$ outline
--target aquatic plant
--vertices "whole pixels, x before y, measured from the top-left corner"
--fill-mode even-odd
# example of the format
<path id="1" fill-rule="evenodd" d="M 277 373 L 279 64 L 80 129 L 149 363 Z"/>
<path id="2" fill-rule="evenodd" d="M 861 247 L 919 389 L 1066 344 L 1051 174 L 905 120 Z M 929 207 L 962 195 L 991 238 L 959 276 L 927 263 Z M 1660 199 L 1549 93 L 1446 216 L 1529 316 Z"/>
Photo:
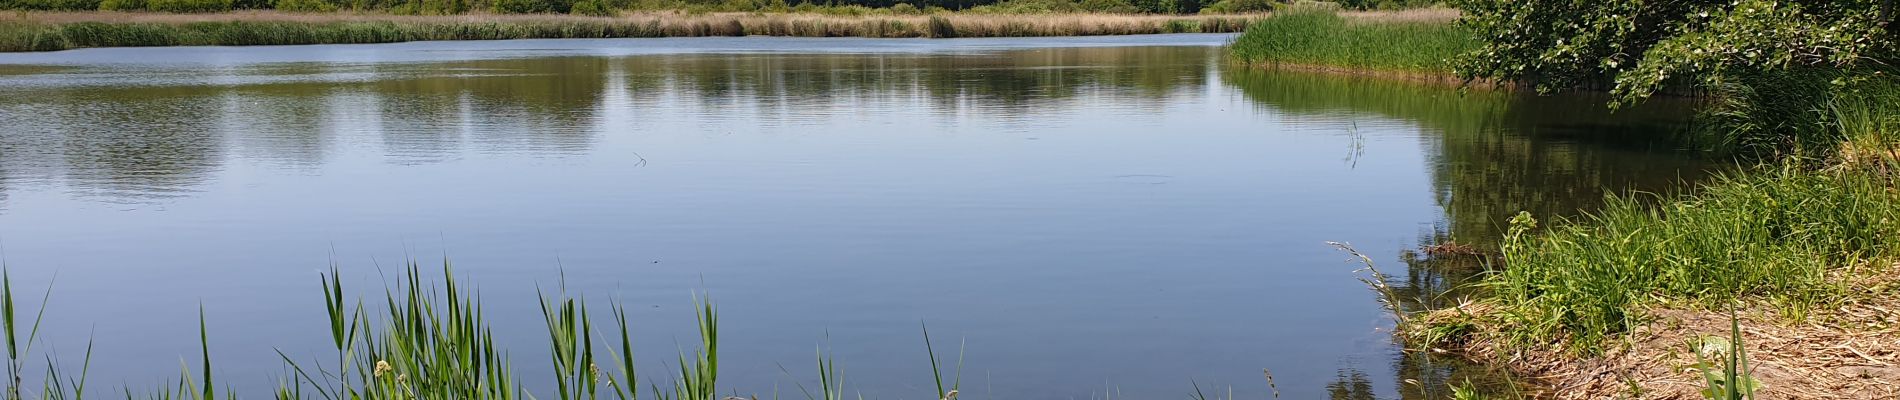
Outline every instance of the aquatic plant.
<path id="1" fill-rule="evenodd" d="M 1326 8 L 1294 7 L 1254 23 L 1229 46 L 1235 58 L 1246 63 L 1291 65 L 1356 70 L 1372 70 L 1452 74 L 1451 62 L 1457 56 L 1477 46 L 1479 42 L 1466 30 L 1451 23 L 1450 18 L 1391 18 L 1347 17 Z"/>

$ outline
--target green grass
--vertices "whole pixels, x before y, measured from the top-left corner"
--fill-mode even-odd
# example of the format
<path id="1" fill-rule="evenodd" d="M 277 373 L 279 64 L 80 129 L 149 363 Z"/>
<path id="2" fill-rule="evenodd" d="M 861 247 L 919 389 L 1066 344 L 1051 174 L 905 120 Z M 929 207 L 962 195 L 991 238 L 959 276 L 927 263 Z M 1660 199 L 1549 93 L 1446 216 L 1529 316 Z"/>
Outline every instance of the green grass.
<path id="1" fill-rule="evenodd" d="M 1643 323 L 1642 307 L 1672 300 L 1713 306 L 1730 300 L 1767 300 L 1785 316 L 1802 319 L 1811 310 L 1829 305 L 1846 293 L 1839 278 L 1857 268 L 1883 267 L 1893 260 L 1900 237 L 1900 193 L 1896 191 L 1893 133 L 1900 131 L 1900 85 L 1873 78 L 1808 109 L 1827 125 L 1815 132 L 1848 148 L 1818 162 L 1792 157 L 1770 162 L 1748 171 L 1715 179 L 1690 195 L 1668 196 L 1641 194 L 1611 197 L 1601 210 L 1576 220 L 1561 220 L 1540 231 L 1529 213 L 1515 217 L 1502 247 L 1502 267 L 1482 282 L 1500 305 L 1515 343 L 1537 344 L 1564 337 L 1579 351 L 1600 351 L 1604 338 Z"/>
<path id="2" fill-rule="evenodd" d="M 1468 32 L 1447 21 L 1348 19 L 1328 10 L 1294 8 L 1254 23 L 1230 45 L 1232 55 L 1243 62 L 1263 64 L 1288 64 L 1361 70 L 1436 73 L 1451 74 L 1451 59 L 1477 47 L 1478 43 Z"/>
<path id="3" fill-rule="evenodd" d="M 1596 350 L 1605 336 L 1641 323 L 1640 307 L 1663 298 L 1709 303 L 1745 296 L 1763 296 L 1797 314 L 1833 297 L 1839 291 L 1826 272 L 1834 268 L 1852 266 L 1887 256 L 1900 230 L 1900 203 L 1883 180 L 1860 173 L 1790 168 L 1718 178 L 1693 197 L 1667 199 L 1659 204 L 1638 196 L 1614 197 L 1598 212 L 1579 220 L 1558 222 L 1545 231 L 1533 231 L 1536 221 L 1525 213 L 1516 218 L 1503 246 L 1504 267 L 1483 282 L 1503 305 L 1521 343 L 1540 343 L 1565 334 L 1581 350 Z"/>

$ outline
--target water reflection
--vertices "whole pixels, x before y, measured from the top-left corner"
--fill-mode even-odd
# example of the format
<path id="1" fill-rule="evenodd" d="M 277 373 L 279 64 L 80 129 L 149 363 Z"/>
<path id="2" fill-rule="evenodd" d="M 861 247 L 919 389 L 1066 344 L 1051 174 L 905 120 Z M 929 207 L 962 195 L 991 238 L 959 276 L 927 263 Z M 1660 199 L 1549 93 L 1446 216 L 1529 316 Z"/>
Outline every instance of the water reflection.
<path id="1" fill-rule="evenodd" d="M 1286 113 L 1291 120 L 1333 126 L 1332 131 L 1352 133 L 1363 119 L 1396 120 L 1420 130 L 1435 201 L 1443 211 L 1443 218 L 1419 235 L 1415 248 L 1401 251 L 1397 260 L 1407 268 L 1395 284 L 1404 310 L 1436 309 L 1475 294 L 1471 285 L 1489 262 L 1483 254 L 1429 254 L 1417 249 L 1450 244 L 1481 252 L 1496 248 L 1512 215 L 1525 210 L 1543 219 L 1576 217 L 1601 207 L 1605 194 L 1641 192 L 1664 193 L 1680 190 L 1713 172 L 1711 161 L 1689 157 L 1674 138 L 1691 128 L 1681 116 L 1693 114 L 1688 101 L 1665 99 L 1614 112 L 1604 106 L 1606 98 L 1588 95 L 1542 97 L 1353 77 L 1228 69 L 1221 76 L 1267 112 Z M 1423 354 L 1401 354 L 1394 357 L 1403 398 L 1445 398 L 1447 385 L 1469 383 L 1497 390 L 1507 384 L 1498 375 L 1453 359 Z M 1345 370 L 1328 389 L 1333 398 L 1374 398 L 1363 373 Z"/>
<path id="2" fill-rule="evenodd" d="M 1275 72 L 1226 70 L 1222 77 L 1265 108 L 1298 116 L 1322 116 L 1319 123 L 1339 124 L 1358 116 L 1393 119 L 1416 125 L 1427 134 L 1421 135 L 1437 203 L 1445 210 L 1445 219 L 1429 245 L 1443 239 L 1489 248 L 1501 237 L 1508 217 L 1524 210 L 1542 218 L 1571 217 L 1600 206 L 1605 194 L 1632 191 L 1667 192 L 1707 176 L 1709 161 L 1686 157 L 1670 138 L 1689 128 L 1682 116 L 1691 114 L 1687 101 L 1662 99 L 1614 112 L 1604 106 L 1606 98 L 1591 95 L 1535 96 L 1487 91 L 1462 91 L 1446 87 L 1376 79 Z"/>
<path id="3" fill-rule="evenodd" d="M 845 112 L 887 112 L 902 99 L 927 99 L 935 113 L 951 116 L 974 112 L 1033 124 L 1031 117 L 1076 108 L 1090 95 L 1125 99 L 1112 105 L 1130 112 L 1165 106 L 1170 96 L 1197 91 L 1206 83 L 1210 52 L 1192 47 L 1048 49 L 976 55 L 920 54 L 825 54 L 801 55 L 707 54 L 666 57 L 565 57 L 377 65 L 298 63 L 231 72 L 215 85 L 101 87 L 57 85 L 59 73 L 0 101 L 0 113 L 16 121 L 8 141 L 17 143 L 0 163 L 11 174 L 73 183 L 76 195 L 118 202 L 147 202 L 177 196 L 209 181 L 229 149 L 239 159 L 292 167 L 320 165 L 337 145 L 336 137 L 368 133 L 381 137 L 380 146 L 391 163 L 412 164 L 454 159 L 463 151 L 560 154 L 586 154 L 608 113 L 625 117 L 618 129 L 639 128 L 641 116 L 653 108 L 688 103 L 704 108 L 707 123 L 794 124 Z M 62 168 L 29 165 L 48 157 L 66 161 Z M 52 147 L 24 142 L 58 142 Z"/>
<path id="4" fill-rule="evenodd" d="M 1606 116 L 1578 98 L 1526 98 L 1366 80 L 1230 69 L 1207 47 L 1094 47 L 968 53 L 575 55 L 392 63 L 296 62 L 201 72 L 142 66 L 0 68 L 0 78 L 14 83 L 0 99 L 0 213 L 19 216 L 18 195 L 49 187 L 77 206 L 39 195 L 31 222 L 79 220 L 89 202 L 168 205 L 211 196 L 199 209 L 105 221 L 65 231 L 12 227 L 32 233 L 90 239 L 100 226 L 123 231 L 128 243 L 185 225 L 215 239 L 283 237 L 280 249 L 389 230 L 475 232 L 470 258 L 532 259 L 544 248 L 580 247 L 576 259 L 607 263 L 650 254 L 628 250 L 627 242 L 662 248 L 713 267 L 697 271 L 652 261 L 654 270 L 579 269 L 598 281 L 691 277 L 747 288 L 730 297 L 761 311 L 740 320 L 800 335 L 831 331 L 828 322 L 773 308 L 841 301 L 856 320 L 867 382 L 897 382 L 912 360 L 887 355 L 915 341 L 874 334 L 889 315 L 949 314 L 990 339 L 980 349 L 1066 384 L 1121 372 L 1133 394 L 1185 389 L 1158 383 L 1138 393 L 1131 379 L 1167 380 L 1191 367 L 1258 379 L 1254 365 L 1288 359 L 1319 371 L 1286 371 L 1288 393 L 1339 399 L 1443 398 L 1442 383 L 1489 379 L 1484 371 L 1375 344 L 1381 368 L 1316 366 L 1356 350 L 1351 343 L 1287 344 L 1282 338 L 1322 341 L 1366 333 L 1376 318 L 1342 272 L 1304 275 L 1315 259 L 1335 259 L 1318 241 L 1392 234 L 1296 217 L 1380 207 L 1382 220 L 1428 224 L 1415 244 L 1494 241 L 1503 217 L 1520 210 L 1562 216 L 1593 208 L 1602 193 L 1624 189 L 1662 190 L 1700 170 L 1653 139 L 1673 129 L 1675 110 L 1653 108 Z M 1471 261 L 1404 252 L 1406 297 L 1434 301 L 1478 271 Z M 909 284 L 937 271 L 956 271 L 940 279 L 1003 312 L 922 302 Z M 1340 133 L 1376 141 L 1359 177 L 1309 156 L 1333 149 Z M 1073 394 L 1074 386 L 1013 382 L 1015 393 Z M 99 86 L 92 77 L 130 74 L 169 76 L 149 82 Z M 774 337 L 732 344 L 755 355 L 787 348 Z M 781 372 L 741 370 L 732 380 L 764 386 Z M 262 310 L 279 311 L 305 299 L 242 298 Z M 1118 350 L 1150 359 L 1067 365 Z M 650 150 L 665 172 L 626 174 Z M 1375 181 L 1367 195 L 1349 196 L 1347 178 Z M 794 282 L 837 270 L 836 282 Z M 261 278 L 244 288 L 277 295 Z M 208 269 L 223 277 L 248 271 Z M 892 329 L 911 334 L 913 320 Z M 802 143 L 785 137 L 825 136 Z"/>

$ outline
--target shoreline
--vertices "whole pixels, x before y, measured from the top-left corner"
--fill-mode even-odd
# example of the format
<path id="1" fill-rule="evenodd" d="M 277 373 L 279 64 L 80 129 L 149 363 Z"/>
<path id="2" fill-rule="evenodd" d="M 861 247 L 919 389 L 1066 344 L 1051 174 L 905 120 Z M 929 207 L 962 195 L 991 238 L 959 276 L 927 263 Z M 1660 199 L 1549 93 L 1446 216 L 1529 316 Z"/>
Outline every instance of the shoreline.
<path id="1" fill-rule="evenodd" d="M 1900 270 L 1875 233 L 1889 228 L 1891 209 L 1870 204 L 1894 204 L 1889 182 L 1891 154 L 1862 157 L 1846 152 L 1829 160 L 1843 164 L 1778 172 L 1773 168 L 1742 173 L 1693 195 L 1659 197 L 1656 210 L 1626 199 L 1580 220 L 1556 220 L 1550 228 L 1532 231 L 1537 223 L 1526 213 L 1513 220 L 1505 245 L 1472 284 L 1484 293 L 1424 308 L 1403 309 L 1391 282 L 1367 281 L 1394 311 L 1396 340 L 1409 352 L 1445 355 L 1504 372 L 1533 399 L 1699 399 L 1720 388 L 1780 399 L 1900 398 L 1900 280 L 1888 275 Z M 1451 71 L 1454 61 L 1482 45 L 1447 19 L 1385 17 L 1318 11 L 1282 14 L 1259 23 L 1235 41 L 1229 57 L 1246 68 L 1308 72 L 1436 86 L 1512 90 L 1532 88 L 1533 83 L 1461 79 Z M 1876 115 L 1895 97 L 1863 97 L 1838 109 L 1809 105 L 1841 116 Z M 1842 122 L 1846 146 L 1878 146 L 1853 141 L 1875 136 L 1885 122 L 1870 118 Z M 1709 97 L 1705 90 L 1661 88 L 1651 96 Z M 1733 317 L 1718 293 L 1722 287 L 1740 287 Z M 1788 204 L 1853 212 L 1821 213 Z M 1581 85 L 1563 91 L 1592 91 L 1606 88 Z M 1756 225 L 1731 225 L 1735 221 L 1755 221 Z M 1738 247 L 1752 250 L 1738 257 Z"/>
<path id="2" fill-rule="evenodd" d="M 0 18 L 0 52 L 50 51 L 105 47 L 214 46 L 389 43 L 419 41 L 590 38 L 624 38 L 752 36 L 907 38 L 1097 36 L 1176 33 L 1238 33 L 1264 14 L 1192 15 L 1103 14 L 977 14 L 961 13 L 847 16 L 806 13 L 716 13 L 644 12 L 601 17 L 548 14 L 468 14 L 439 16 L 333 13 L 291 13 L 272 11 L 245 11 L 205 14 L 135 13 L 90 11 L 82 12 L 22 12 L 11 18 Z"/>
<path id="3" fill-rule="evenodd" d="M 1595 356 L 1578 353 L 1563 339 L 1527 344 L 1512 343 L 1512 324 L 1492 300 L 1475 300 L 1439 309 L 1421 311 L 1395 332 L 1412 350 L 1452 356 L 1505 371 L 1523 382 L 1533 398 L 1566 399 L 1636 398 L 1659 399 L 1700 399 L 1707 383 L 1695 367 L 1703 359 L 1720 358 L 1720 347 L 1730 343 L 1730 314 L 1690 303 L 1667 303 L 1643 308 L 1643 321 L 1631 330 L 1606 337 L 1606 348 Z M 1900 335 L 1895 334 L 1893 324 L 1900 319 L 1900 302 L 1896 300 L 1894 279 L 1883 275 L 1893 271 L 1891 267 L 1849 278 L 1868 285 L 1854 299 L 1835 309 L 1816 309 L 1797 319 L 1763 298 L 1745 302 L 1734 320 L 1749 367 L 1749 378 L 1758 384 L 1757 395 L 1774 399 L 1900 398 Z M 1716 345 L 1713 354 L 1701 354 Z"/>

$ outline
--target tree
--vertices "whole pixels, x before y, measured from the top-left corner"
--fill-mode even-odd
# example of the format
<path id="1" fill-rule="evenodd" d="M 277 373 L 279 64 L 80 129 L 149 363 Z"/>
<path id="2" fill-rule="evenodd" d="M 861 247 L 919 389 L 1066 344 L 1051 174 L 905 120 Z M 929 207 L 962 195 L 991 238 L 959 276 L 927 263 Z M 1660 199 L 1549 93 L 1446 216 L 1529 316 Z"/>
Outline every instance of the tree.
<path id="1" fill-rule="evenodd" d="M 1884 66 L 1894 59 L 1896 40 L 1887 29 L 1892 0 L 1464 0 L 1460 5 L 1465 14 L 1459 22 L 1476 33 L 1485 44 L 1461 59 L 1458 72 L 1467 77 L 1531 82 L 1540 92 L 1611 84 L 1622 101 L 1639 100 L 1672 85 L 1711 87 L 1742 74 L 1807 67 L 1850 69 L 1866 66 Z"/>

